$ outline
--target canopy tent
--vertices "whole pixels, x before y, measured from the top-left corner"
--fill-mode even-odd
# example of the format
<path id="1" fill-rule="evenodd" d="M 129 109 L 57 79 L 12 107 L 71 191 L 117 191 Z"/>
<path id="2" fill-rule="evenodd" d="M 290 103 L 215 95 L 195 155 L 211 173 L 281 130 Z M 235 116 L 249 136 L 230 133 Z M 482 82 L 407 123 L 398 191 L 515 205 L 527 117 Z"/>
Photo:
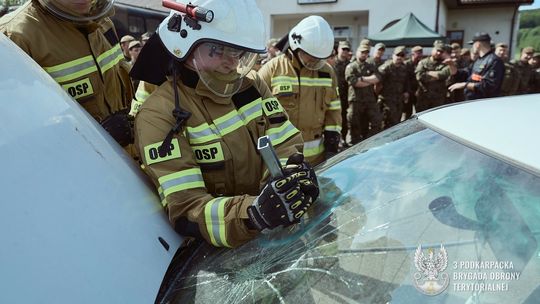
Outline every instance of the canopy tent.
<path id="1" fill-rule="evenodd" d="M 413 13 L 409 13 L 393 25 L 382 31 L 367 38 L 373 43 L 383 42 L 388 47 L 394 47 L 402 45 L 409 46 L 419 45 L 427 47 L 432 46 L 435 40 L 446 40 L 446 38 L 428 28 L 428 27 L 416 18 Z"/>

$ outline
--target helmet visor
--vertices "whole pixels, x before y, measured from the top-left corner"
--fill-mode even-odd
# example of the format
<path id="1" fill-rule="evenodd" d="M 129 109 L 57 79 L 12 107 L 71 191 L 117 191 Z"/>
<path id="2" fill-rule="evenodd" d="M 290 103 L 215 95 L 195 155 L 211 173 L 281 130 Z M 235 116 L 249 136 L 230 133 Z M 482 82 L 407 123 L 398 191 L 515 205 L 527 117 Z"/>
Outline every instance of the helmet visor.
<path id="1" fill-rule="evenodd" d="M 40 4 L 53 14 L 62 19 L 79 23 L 83 23 L 97 20 L 107 15 L 113 6 L 114 0 L 39 0 Z"/>
<path id="2" fill-rule="evenodd" d="M 250 52 L 213 42 L 204 42 L 199 45 L 194 52 L 193 65 L 201 80 L 213 93 L 219 96 L 226 97 L 233 95 L 238 91 L 246 74 L 251 71 L 256 61 L 257 53 Z"/>
<path id="3" fill-rule="evenodd" d="M 316 58 L 308 54 L 302 50 L 301 49 L 298 53 L 298 57 L 300 61 L 304 67 L 310 70 L 318 70 L 320 69 L 325 65 L 326 59 L 322 59 Z"/>

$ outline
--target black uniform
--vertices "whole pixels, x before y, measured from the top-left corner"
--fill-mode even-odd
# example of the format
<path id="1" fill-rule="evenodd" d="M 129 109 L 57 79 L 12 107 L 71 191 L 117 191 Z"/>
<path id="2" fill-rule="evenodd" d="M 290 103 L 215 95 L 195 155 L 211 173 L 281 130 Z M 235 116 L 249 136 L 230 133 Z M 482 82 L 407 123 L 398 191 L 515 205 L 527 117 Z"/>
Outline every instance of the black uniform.
<path id="1" fill-rule="evenodd" d="M 466 100 L 494 97 L 500 96 L 500 92 L 502 81 L 504 77 L 505 69 L 504 62 L 492 52 L 489 52 L 483 56 L 479 58 L 474 62 L 467 78 L 467 82 L 475 84 L 475 88 L 473 91 L 465 89 L 465 94 Z M 466 70 L 459 70 L 458 73 L 466 73 Z"/>

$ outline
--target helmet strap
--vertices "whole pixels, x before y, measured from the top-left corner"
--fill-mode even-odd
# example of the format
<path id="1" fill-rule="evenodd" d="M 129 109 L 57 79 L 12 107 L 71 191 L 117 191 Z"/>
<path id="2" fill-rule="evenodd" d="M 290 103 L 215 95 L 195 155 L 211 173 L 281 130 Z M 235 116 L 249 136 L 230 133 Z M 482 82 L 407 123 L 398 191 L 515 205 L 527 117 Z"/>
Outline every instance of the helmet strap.
<path id="1" fill-rule="evenodd" d="M 180 107 L 180 100 L 178 92 L 178 84 L 177 67 L 177 63 L 173 61 L 172 73 L 173 71 L 173 87 L 175 102 L 175 107 L 172 114 L 175 119 L 175 124 L 168 133 L 161 145 L 158 149 L 159 156 L 162 157 L 166 156 L 171 150 L 171 145 L 172 139 L 175 134 L 178 134 L 184 124 L 189 118 L 191 115 L 191 113 L 185 110 Z"/>

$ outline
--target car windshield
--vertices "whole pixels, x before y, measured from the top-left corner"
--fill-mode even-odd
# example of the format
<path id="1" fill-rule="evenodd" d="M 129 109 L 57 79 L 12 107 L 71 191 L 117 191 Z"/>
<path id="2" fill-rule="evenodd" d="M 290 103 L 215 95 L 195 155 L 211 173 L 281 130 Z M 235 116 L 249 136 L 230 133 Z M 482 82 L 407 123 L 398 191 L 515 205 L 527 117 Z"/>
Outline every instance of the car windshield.
<path id="1" fill-rule="evenodd" d="M 455 142 L 425 127 L 417 120 L 413 119 L 367 140 L 337 156 L 317 169 L 322 194 L 307 219 L 294 227 L 262 236 L 237 249 L 219 249 L 200 243 L 185 250 L 175 262 L 176 271 L 164 300 L 173 303 L 491 303 L 535 302 L 539 293 L 540 254 L 538 248 L 540 225 L 540 177 Z M 437 283 L 431 287 L 421 286 L 426 280 L 420 278 L 427 269 L 422 261 L 440 262 L 436 272 Z"/>

